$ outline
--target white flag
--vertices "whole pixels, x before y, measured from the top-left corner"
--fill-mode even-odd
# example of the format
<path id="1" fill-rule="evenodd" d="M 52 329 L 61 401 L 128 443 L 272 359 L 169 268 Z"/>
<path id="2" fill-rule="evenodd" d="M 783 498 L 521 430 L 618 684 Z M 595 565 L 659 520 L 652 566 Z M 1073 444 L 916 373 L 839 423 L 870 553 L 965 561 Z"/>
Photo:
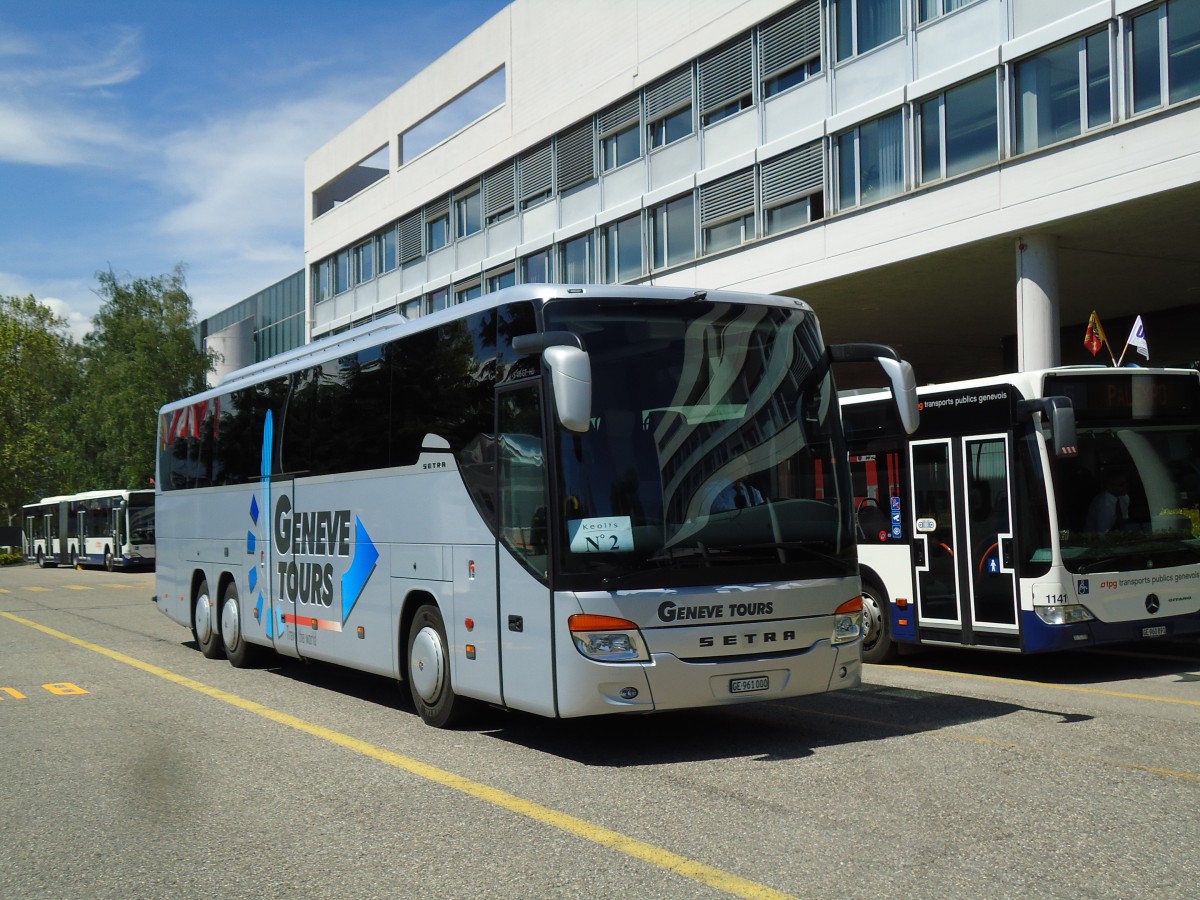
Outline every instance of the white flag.
<path id="1" fill-rule="evenodd" d="M 1129 336 L 1126 344 L 1134 346 L 1139 354 L 1148 360 L 1149 356 L 1144 327 L 1140 314 L 1136 319 Z"/>

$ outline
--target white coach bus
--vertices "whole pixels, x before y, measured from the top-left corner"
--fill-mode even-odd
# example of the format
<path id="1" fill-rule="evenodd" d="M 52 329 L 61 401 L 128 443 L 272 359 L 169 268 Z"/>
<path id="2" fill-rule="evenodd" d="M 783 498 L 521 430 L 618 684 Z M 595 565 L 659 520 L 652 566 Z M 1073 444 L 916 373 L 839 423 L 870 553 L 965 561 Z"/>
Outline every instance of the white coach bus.
<path id="1" fill-rule="evenodd" d="M 865 662 L 883 662 L 901 645 L 934 644 L 1029 653 L 1200 633 L 1200 372 L 1182 369 L 1064 367 L 920 387 L 920 429 L 908 435 L 892 415 L 890 397 L 866 394 L 842 399 L 856 505 L 863 582 Z"/>
<path id="2" fill-rule="evenodd" d="M 853 686 L 860 681 L 860 602 L 849 473 L 830 362 L 880 358 L 908 420 L 916 421 L 912 369 L 881 345 L 824 346 L 812 309 L 793 298 L 660 288 L 524 285 L 410 321 L 396 314 L 234 373 L 217 388 L 162 408 L 159 439 L 157 604 L 166 615 L 192 630 L 201 652 L 245 667 L 266 648 L 288 657 L 324 660 L 407 681 L 419 715 L 435 726 L 451 725 L 473 701 L 557 717 L 684 708 L 793 696 Z"/>

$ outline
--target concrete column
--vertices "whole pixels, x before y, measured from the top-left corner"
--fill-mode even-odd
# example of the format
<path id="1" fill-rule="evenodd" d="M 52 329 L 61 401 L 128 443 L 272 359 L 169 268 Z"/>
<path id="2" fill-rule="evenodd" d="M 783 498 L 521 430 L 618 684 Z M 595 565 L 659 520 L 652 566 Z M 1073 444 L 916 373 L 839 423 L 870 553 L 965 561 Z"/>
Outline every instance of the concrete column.
<path id="1" fill-rule="evenodd" d="M 1059 302 L 1057 272 L 1057 236 L 1037 234 L 1018 237 L 1016 242 L 1017 360 L 1019 372 L 1056 366 L 1061 362 L 1060 347 Z"/>

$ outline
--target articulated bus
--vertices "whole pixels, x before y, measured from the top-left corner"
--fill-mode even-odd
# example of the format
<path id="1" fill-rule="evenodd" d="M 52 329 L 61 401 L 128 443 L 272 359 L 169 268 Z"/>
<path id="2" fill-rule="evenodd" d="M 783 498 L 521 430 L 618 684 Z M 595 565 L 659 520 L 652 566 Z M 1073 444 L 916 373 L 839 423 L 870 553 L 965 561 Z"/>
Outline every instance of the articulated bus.
<path id="1" fill-rule="evenodd" d="M 1200 633 L 1200 373 L 1194 370 L 1091 367 L 1069 367 L 919 387 L 920 427 L 906 435 L 882 395 L 866 394 L 842 397 L 855 497 L 864 604 L 864 660 L 884 662 L 902 645 L 937 644 L 1019 652 L 1047 651 Z"/>
<path id="2" fill-rule="evenodd" d="M 476 702 L 554 717 L 676 709 L 800 695 L 854 686 L 860 679 L 860 602 L 849 475 L 831 362 L 879 359 L 909 422 L 916 414 L 912 369 L 881 345 L 825 346 L 811 308 L 792 298 L 662 288 L 522 285 L 410 321 L 394 314 L 232 374 L 216 388 L 162 408 L 159 427 L 157 604 L 165 615 L 191 629 L 203 655 L 246 667 L 266 649 L 287 657 L 328 661 L 405 681 L 419 715 L 432 726 L 449 726 Z"/>
<path id="3" fill-rule="evenodd" d="M 23 507 L 26 558 L 42 567 L 60 565 L 102 565 L 109 571 L 120 569 L 153 568 L 155 561 L 155 492 L 151 489 L 139 490 L 101 490 L 47 498 Z"/>

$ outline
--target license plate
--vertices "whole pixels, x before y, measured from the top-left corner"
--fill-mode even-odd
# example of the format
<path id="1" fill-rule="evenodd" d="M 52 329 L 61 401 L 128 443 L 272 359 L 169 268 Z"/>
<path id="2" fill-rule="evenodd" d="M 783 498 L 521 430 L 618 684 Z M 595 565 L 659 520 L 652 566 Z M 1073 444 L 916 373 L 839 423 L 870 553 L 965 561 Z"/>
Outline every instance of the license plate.
<path id="1" fill-rule="evenodd" d="M 1144 638 L 1161 637 L 1167 634 L 1167 626 L 1151 626 L 1142 628 L 1142 637 Z"/>
<path id="2" fill-rule="evenodd" d="M 769 678 L 766 676 L 746 678 L 735 678 L 730 680 L 729 689 L 731 693 L 762 691 L 769 689 Z"/>

